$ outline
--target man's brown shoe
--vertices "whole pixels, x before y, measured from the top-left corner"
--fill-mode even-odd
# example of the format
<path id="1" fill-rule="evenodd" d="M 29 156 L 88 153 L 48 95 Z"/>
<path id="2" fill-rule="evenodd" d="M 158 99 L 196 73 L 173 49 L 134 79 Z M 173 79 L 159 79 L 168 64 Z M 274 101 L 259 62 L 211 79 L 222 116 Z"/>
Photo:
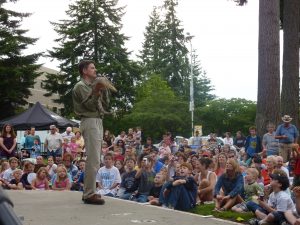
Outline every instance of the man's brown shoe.
<path id="1" fill-rule="evenodd" d="M 83 200 L 85 204 L 89 204 L 100 205 L 104 205 L 105 203 L 104 199 L 101 198 L 101 195 L 96 194 L 92 195 L 92 196 L 88 198 Z"/>

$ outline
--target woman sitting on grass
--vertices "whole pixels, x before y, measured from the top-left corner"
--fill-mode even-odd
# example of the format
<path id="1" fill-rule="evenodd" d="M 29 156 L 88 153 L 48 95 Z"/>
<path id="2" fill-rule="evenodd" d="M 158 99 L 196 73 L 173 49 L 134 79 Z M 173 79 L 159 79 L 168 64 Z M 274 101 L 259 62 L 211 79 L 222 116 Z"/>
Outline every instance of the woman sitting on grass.
<path id="1" fill-rule="evenodd" d="M 200 164 L 198 165 L 199 173 L 197 179 L 198 185 L 199 183 L 198 195 L 200 203 L 201 204 L 202 204 L 207 201 L 212 201 L 213 199 L 213 191 L 216 184 L 216 182 L 217 178 L 215 173 L 211 171 L 209 171 L 209 166 L 211 165 L 212 161 L 211 159 L 203 157 L 199 159 Z"/>
<path id="2" fill-rule="evenodd" d="M 215 206 L 215 211 L 225 211 L 230 209 L 235 205 L 244 201 L 243 200 L 240 196 L 243 196 L 244 190 L 244 180 L 239 167 L 238 163 L 233 159 L 229 159 L 227 162 L 226 166 L 226 170 L 224 174 L 219 177 L 214 190 Z M 222 187 L 223 193 L 220 192 L 220 191 Z"/>

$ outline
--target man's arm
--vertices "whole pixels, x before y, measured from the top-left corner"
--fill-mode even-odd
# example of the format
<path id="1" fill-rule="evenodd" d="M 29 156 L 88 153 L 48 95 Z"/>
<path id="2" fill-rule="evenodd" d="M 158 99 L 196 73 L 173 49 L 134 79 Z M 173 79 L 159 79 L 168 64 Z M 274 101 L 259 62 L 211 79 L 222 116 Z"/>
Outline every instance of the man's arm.
<path id="1" fill-rule="evenodd" d="M 73 89 L 73 94 L 72 92 L 73 98 L 73 100 L 75 107 L 73 108 L 77 109 L 76 105 L 80 105 L 82 108 L 82 106 L 87 110 L 94 111 L 98 110 L 97 109 L 99 94 L 97 94 L 92 91 L 88 91 L 84 88 L 82 86 L 78 85 L 77 87 Z M 80 115 L 80 112 L 76 112 L 79 113 Z M 98 93 L 100 93 L 99 91 Z"/>

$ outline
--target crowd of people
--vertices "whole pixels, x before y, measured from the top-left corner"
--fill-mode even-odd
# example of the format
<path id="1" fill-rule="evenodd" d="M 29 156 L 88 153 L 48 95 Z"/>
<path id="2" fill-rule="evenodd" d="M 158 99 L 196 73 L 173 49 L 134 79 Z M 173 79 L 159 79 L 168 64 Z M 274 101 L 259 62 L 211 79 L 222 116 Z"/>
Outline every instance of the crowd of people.
<path id="1" fill-rule="evenodd" d="M 208 138 L 200 137 L 198 130 L 190 140 L 184 139 L 180 143 L 176 143 L 172 134 L 168 132 L 162 136 L 162 141 L 154 146 L 151 136 L 143 139 L 141 128 L 129 129 L 127 133 L 123 131 L 116 137 L 107 130 L 104 132 L 101 150 L 101 162 L 96 177 L 97 192 L 102 195 L 179 210 L 187 211 L 199 204 L 215 204 L 215 211 L 221 212 L 230 210 L 241 213 L 251 211 L 256 216 L 248 222 L 252 224 L 277 224 L 288 223 L 292 225 L 300 225 L 300 149 L 297 143 L 299 134 L 298 129 L 291 123 L 292 118 L 286 114 L 282 119 L 283 123 L 276 128 L 274 124 L 268 124 L 267 128 L 268 132 L 261 137 L 257 136 L 255 127 L 249 127 L 249 134 L 245 136 L 239 130 L 234 138 L 229 131 L 225 133 L 221 143 L 213 132 Z M 85 162 L 85 145 L 80 131 L 72 132 L 72 128 L 68 127 L 61 135 L 55 125 L 51 125 L 49 133 L 44 141 L 44 148 L 48 154 L 42 154 L 40 138 L 36 135 L 33 127 L 21 140 L 21 152 L 16 151 L 16 137 L 13 127 L 5 124 L 0 139 L 1 166 L 0 175 L 0 184 L 4 189 L 19 190 L 67 190 L 82 191 L 84 186 Z"/>

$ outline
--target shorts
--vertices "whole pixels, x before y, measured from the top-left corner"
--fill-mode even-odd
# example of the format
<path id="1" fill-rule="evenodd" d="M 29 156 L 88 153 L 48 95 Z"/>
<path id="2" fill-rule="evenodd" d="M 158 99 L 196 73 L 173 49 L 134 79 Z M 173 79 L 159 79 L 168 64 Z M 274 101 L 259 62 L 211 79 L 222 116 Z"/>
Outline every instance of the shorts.
<path id="1" fill-rule="evenodd" d="M 254 202 L 252 201 L 250 201 L 246 203 L 246 205 L 249 211 L 252 211 L 254 214 L 256 210 L 258 210 L 263 213 L 267 215 L 268 213 L 269 212 L 265 209 L 261 207 L 261 206 Z"/>
<path id="2" fill-rule="evenodd" d="M 295 187 L 296 186 L 300 186 L 300 176 L 299 175 L 295 175 L 293 181 L 293 186 Z"/>
<path id="3" fill-rule="evenodd" d="M 235 207 L 241 209 L 245 212 L 248 212 L 249 210 L 247 207 L 246 203 L 245 202 L 241 202 L 243 203 L 240 203 L 234 206 Z"/>
<path id="4" fill-rule="evenodd" d="M 284 212 L 276 211 L 270 213 L 273 214 L 274 218 L 274 223 L 277 224 L 282 224 L 282 222 L 286 221 L 284 214 Z"/>

